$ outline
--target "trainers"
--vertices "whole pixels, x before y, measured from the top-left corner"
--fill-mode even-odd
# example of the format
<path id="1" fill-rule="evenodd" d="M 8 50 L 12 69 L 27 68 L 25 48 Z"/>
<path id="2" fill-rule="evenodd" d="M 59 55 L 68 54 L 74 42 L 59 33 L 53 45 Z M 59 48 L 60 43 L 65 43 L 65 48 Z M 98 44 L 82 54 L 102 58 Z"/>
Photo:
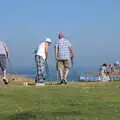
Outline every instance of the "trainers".
<path id="1" fill-rule="evenodd" d="M 64 80 L 62 80 L 61 79 L 60 84 L 63 84 L 64 82 Z"/>
<path id="2" fill-rule="evenodd" d="M 65 80 L 63 81 L 66 86 L 67 84 L 67 80 Z"/>
<path id="3" fill-rule="evenodd" d="M 59 85 L 63 84 L 63 80 L 61 80 L 61 81 L 56 84 Z"/>
<path id="4" fill-rule="evenodd" d="M 45 84 L 43 83 L 36 83 L 36 86 L 45 86 Z"/>
<path id="5" fill-rule="evenodd" d="M 3 76 L 3 80 L 4 84 L 8 84 L 8 82 L 7 78 L 4 78 Z"/>

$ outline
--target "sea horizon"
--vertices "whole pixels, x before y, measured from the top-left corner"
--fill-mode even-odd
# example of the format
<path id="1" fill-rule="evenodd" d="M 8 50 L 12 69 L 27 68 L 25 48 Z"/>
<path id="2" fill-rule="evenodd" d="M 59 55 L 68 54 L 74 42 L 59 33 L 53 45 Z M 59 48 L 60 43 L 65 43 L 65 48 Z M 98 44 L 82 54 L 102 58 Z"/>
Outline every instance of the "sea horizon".
<path id="1" fill-rule="evenodd" d="M 73 67 L 70 71 L 68 78 L 69 81 L 79 81 L 80 79 L 81 74 L 83 76 L 85 75 L 85 71 L 87 71 L 98 72 L 99 68 L 96 66 L 91 66 L 85 67 L 87 66 L 79 66 L 81 67 L 76 66 L 78 67 Z M 12 68 L 8 70 L 8 74 L 14 74 L 27 77 L 30 78 L 35 79 L 36 74 L 36 70 L 35 67 L 27 67 L 23 68 L 19 67 L 16 67 Z M 53 66 L 49 67 L 47 82 L 48 81 L 56 81 L 58 79 L 57 76 L 57 72 L 55 66 Z M 94 76 L 93 74 L 92 76 Z"/>

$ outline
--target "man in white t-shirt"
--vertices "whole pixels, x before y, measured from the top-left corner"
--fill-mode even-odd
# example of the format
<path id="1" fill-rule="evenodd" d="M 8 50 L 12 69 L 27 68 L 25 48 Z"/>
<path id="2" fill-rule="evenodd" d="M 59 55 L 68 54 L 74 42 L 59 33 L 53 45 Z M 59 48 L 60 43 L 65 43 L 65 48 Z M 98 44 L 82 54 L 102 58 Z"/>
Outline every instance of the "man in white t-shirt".
<path id="1" fill-rule="evenodd" d="M 52 42 L 50 38 L 46 38 L 45 41 L 40 44 L 35 52 L 35 58 L 37 70 L 36 81 L 35 79 L 36 83 L 36 86 L 44 86 L 45 84 L 44 83 L 46 70 L 45 72 L 45 63 L 47 59 L 48 55 L 48 48 L 51 43 Z"/>
<path id="2" fill-rule="evenodd" d="M 100 69 L 101 81 L 105 82 L 110 80 L 109 73 L 107 69 L 107 64 L 103 64 Z"/>

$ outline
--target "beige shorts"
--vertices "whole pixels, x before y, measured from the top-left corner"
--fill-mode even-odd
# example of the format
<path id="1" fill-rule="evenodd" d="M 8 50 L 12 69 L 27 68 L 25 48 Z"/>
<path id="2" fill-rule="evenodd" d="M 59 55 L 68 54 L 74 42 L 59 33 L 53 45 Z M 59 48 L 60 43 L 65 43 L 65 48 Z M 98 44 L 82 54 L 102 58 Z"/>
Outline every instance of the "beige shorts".
<path id="1" fill-rule="evenodd" d="M 70 65 L 69 60 L 58 60 L 56 66 L 57 70 L 61 68 L 62 69 L 66 68 L 70 69 Z"/>

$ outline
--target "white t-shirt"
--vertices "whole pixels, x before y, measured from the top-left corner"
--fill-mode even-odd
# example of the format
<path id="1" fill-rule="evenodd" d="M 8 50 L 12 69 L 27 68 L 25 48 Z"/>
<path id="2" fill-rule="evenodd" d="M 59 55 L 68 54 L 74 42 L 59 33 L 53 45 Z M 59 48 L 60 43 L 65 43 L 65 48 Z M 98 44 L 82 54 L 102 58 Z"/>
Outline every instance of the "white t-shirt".
<path id="1" fill-rule="evenodd" d="M 8 48 L 7 47 L 5 43 L 6 42 L 0 41 L 0 54 L 2 54 L 6 55 L 6 50 L 4 50 Z"/>
<path id="2" fill-rule="evenodd" d="M 45 50 L 45 42 L 41 43 L 38 47 L 36 54 L 36 55 L 40 56 L 45 60 L 46 59 Z"/>
<path id="3" fill-rule="evenodd" d="M 107 67 L 103 66 L 101 68 L 101 73 L 106 73 L 106 68 Z"/>

